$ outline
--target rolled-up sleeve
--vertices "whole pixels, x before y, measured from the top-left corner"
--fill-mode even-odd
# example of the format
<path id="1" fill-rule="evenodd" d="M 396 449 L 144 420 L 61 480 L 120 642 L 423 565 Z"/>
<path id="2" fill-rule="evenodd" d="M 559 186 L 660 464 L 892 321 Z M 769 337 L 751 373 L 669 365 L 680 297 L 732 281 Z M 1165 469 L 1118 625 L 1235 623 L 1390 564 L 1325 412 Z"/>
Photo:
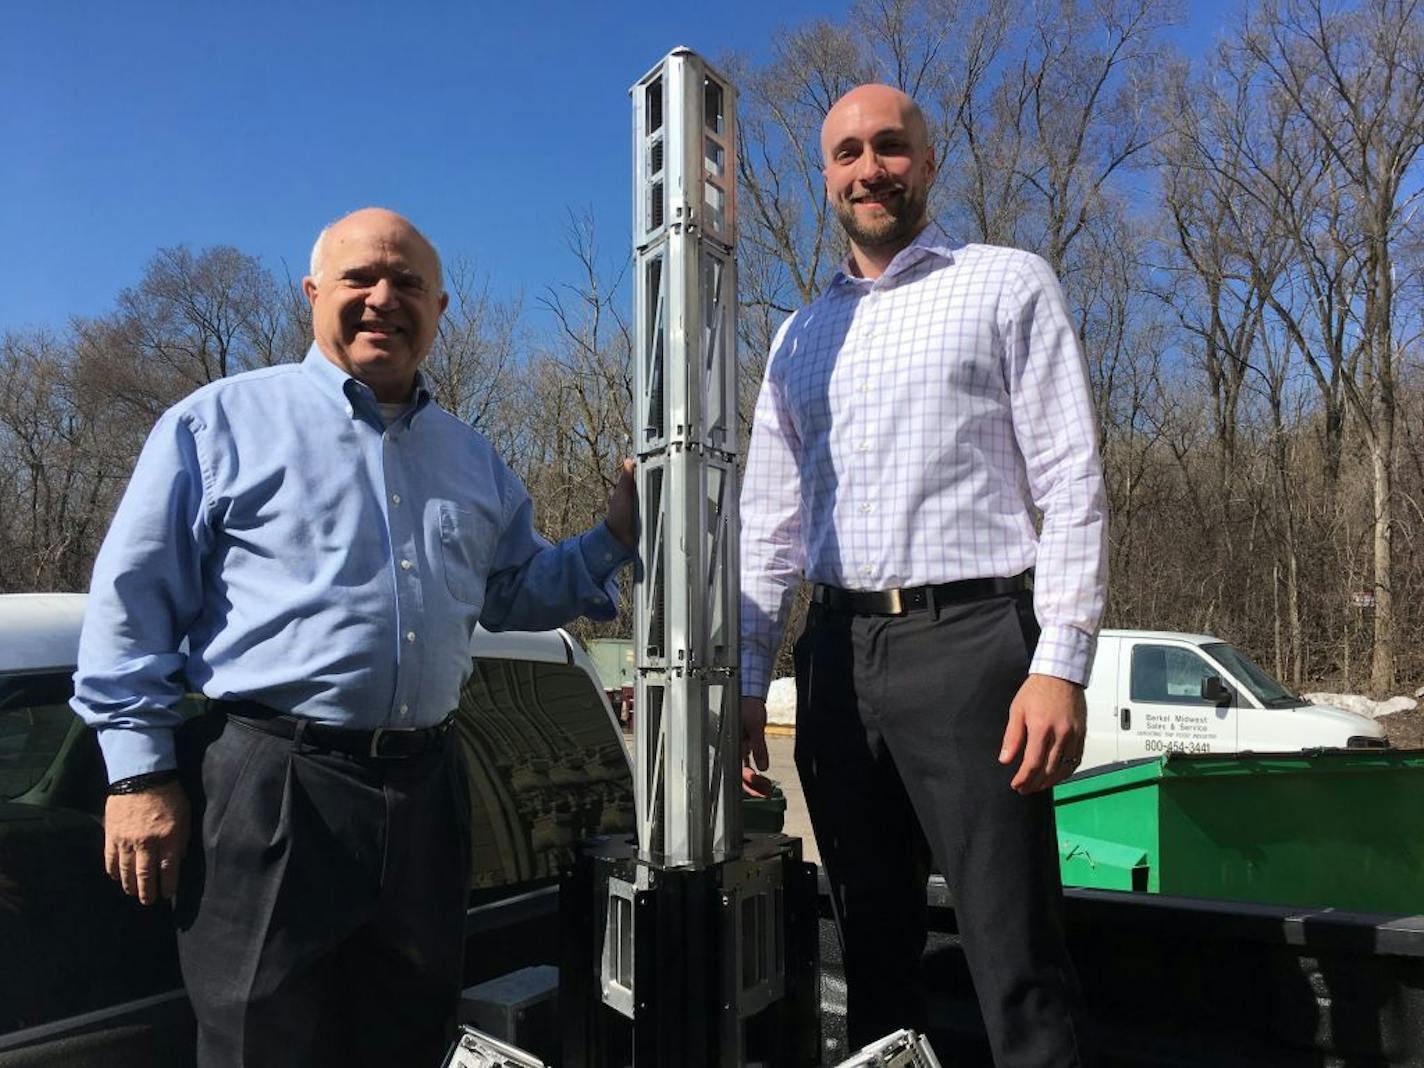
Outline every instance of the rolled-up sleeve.
<path id="1" fill-rule="evenodd" d="M 111 781 L 175 766 L 173 731 L 181 716 L 173 707 L 186 691 L 182 640 L 202 607 L 202 560 L 212 541 L 198 439 L 203 429 L 192 417 L 170 412 L 160 419 L 148 437 L 96 560 L 81 636 L 72 708 L 96 730 Z"/>
<path id="2" fill-rule="evenodd" d="M 504 468 L 505 519 L 488 578 L 480 621 L 488 630 L 541 630 L 557 627 L 580 615 L 599 620 L 610 620 L 618 616 L 618 570 L 635 556 L 613 536 L 603 521 L 582 534 L 552 544 L 535 531 L 532 502 L 522 482 L 511 472 Z"/>

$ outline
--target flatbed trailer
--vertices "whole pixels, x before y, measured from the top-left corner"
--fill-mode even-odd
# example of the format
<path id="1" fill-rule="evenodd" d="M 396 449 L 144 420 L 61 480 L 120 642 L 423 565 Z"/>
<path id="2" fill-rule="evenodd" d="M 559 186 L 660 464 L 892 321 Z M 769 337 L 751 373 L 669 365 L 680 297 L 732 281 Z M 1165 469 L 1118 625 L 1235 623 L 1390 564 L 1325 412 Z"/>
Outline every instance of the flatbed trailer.
<path id="1" fill-rule="evenodd" d="M 1373 914 L 1090 889 L 1065 890 L 1065 919 L 1070 950 L 1080 975 L 1095 1040 L 1104 1065 L 1164 1068 L 1253 1066 L 1371 1068 L 1424 1065 L 1424 915 Z M 930 1039 L 945 1065 L 991 1064 L 971 983 L 958 940 L 954 912 L 942 882 L 934 880 L 929 889 L 933 934 L 924 962 L 932 989 Z M 823 990 L 834 991 L 840 982 L 839 954 L 833 931 L 825 929 L 822 947 Z M 828 1043 L 837 1040 L 835 1005 L 822 1016 Z"/>

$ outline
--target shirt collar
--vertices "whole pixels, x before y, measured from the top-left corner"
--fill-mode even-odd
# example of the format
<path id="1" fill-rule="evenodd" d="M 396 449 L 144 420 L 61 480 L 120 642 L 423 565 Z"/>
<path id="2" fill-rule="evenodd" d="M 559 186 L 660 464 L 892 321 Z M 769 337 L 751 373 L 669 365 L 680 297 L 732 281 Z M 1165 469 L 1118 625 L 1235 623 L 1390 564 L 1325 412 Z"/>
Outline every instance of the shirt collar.
<path id="1" fill-rule="evenodd" d="M 326 357 L 317 343 L 313 342 L 301 366 L 304 372 L 310 376 L 322 394 L 328 397 L 350 414 L 354 414 L 353 409 L 376 417 L 379 424 L 379 410 L 374 393 L 368 386 L 353 377 Z M 422 372 L 416 371 L 411 406 L 406 418 L 412 420 L 433 398 Z"/>
<path id="2" fill-rule="evenodd" d="M 903 273 L 928 256 L 935 256 L 952 263 L 957 246 L 937 223 L 929 222 L 910 243 L 896 255 L 879 279 L 868 279 L 855 275 L 852 270 L 853 261 L 849 253 L 832 280 L 832 286 L 847 285 L 866 287 L 884 283 Z"/>

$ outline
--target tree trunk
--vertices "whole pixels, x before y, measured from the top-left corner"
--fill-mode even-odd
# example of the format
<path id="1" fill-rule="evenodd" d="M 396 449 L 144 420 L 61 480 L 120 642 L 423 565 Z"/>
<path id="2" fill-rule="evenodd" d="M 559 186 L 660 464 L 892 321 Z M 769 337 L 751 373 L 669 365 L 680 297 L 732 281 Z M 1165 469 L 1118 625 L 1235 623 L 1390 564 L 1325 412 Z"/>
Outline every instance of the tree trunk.
<path id="1" fill-rule="evenodd" d="M 1290 680 L 1292 688 L 1298 692 L 1304 681 L 1304 660 L 1303 635 L 1300 606 L 1299 560 L 1293 537 L 1288 548 L 1287 590 L 1287 605 L 1290 634 L 1290 647 L 1291 669 Z"/>
<path id="2" fill-rule="evenodd" d="M 1393 602 L 1392 505 L 1393 497 L 1392 460 L 1394 436 L 1393 405 L 1381 397 L 1376 405 L 1377 429 L 1371 452 L 1375 511 L 1373 535 L 1374 589 L 1374 631 L 1371 666 L 1371 687 L 1376 697 L 1387 697 L 1395 684 L 1395 618 Z"/>

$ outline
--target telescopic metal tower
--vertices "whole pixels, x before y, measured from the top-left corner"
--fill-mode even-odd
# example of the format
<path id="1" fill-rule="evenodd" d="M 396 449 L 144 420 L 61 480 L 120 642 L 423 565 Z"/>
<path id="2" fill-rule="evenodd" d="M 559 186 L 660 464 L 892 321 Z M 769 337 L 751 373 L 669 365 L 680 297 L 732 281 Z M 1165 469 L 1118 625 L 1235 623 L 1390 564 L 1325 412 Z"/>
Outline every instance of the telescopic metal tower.
<path id="1" fill-rule="evenodd" d="M 564 1065 L 592 1068 L 614 1065 L 736 1068 L 752 1056 L 762 1064 L 803 1068 L 819 1061 L 815 868 L 801 862 L 800 841 L 780 835 L 742 835 L 738 666 L 736 318 L 735 212 L 736 164 L 735 89 L 696 54 L 679 47 L 633 86 L 634 234 L 636 261 L 635 433 L 642 523 L 639 550 L 644 569 L 635 589 L 637 839 L 585 842 L 561 889 L 563 961 L 560 989 Z"/>
<path id="2" fill-rule="evenodd" d="M 636 252 L 636 353 L 634 426 L 644 527 L 639 545 L 646 575 L 635 588 L 637 806 L 641 858 L 653 864 L 703 866 L 735 857 L 741 846 L 738 657 L 736 330 L 735 197 L 735 89 L 692 53 L 679 48 L 634 87 L 634 241 Z"/>

